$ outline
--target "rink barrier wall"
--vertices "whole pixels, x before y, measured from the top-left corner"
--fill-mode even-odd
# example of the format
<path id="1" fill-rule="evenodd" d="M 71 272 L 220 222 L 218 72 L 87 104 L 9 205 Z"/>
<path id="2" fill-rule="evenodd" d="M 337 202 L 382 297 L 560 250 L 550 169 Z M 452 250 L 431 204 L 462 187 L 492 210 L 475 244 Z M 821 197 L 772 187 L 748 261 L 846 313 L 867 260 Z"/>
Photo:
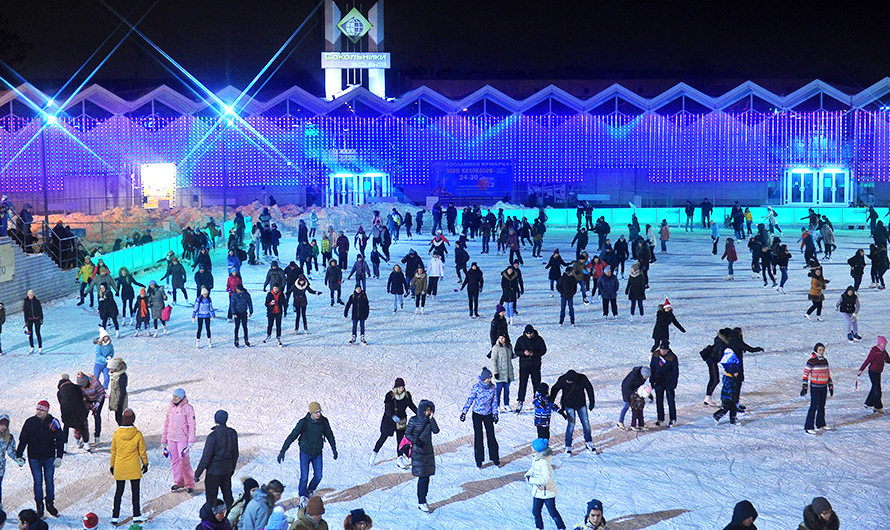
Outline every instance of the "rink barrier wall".
<path id="1" fill-rule="evenodd" d="M 640 225 L 650 224 L 654 227 L 660 226 L 662 220 L 667 220 L 670 227 L 683 228 L 686 222 L 685 206 L 677 207 L 631 208 L 594 208 L 592 216 L 594 222 L 603 215 L 613 231 L 621 232 L 631 221 L 631 217 L 635 212 Z M 816 212 L 827 217 L 835 229 L 843 229 L 868 226 L 867 208 L 849 207 L 813 207 Z M 773 206 L 779 225 L 782 229 L 808 226 L 808 221 L 802 220 L 808 213 L 809 207 L 789 207 Z M 549 208 L 544 211 L 548 217 L 547 226 L 576 228 L 577 224 L 576 209 L 556 208 Z M 531 224 L 538 215 L 538 208 L 504 209 L 504 216 L 526 217 Z M 711 220 L 721 226 L 731 211 L 731 207 L 715 207 L 711 214 Z M 761 223 L 768 225 L 766 219 L 767 207 L 750 207 L 754 225 Z M 701 209 L 697 204 L 693 218 L 695 226 L 701 229 Z M 431 225 L 431 215 L 428 222 L 424 226 L 428 229 Z M 489 209 L 483 208 L 483 215 Z M 887 223 L 887 219 L 882 215 L 882 219 Z M 496 214 L 497 210 L 493 208 L 492 212 Z"/>
<path id="2" fill-rule="evenodd" d="M 79 287 L 75 282 L 76 271 L 63 271 L 45 254 L 27 254 L 9 238 L 0 238 L 0 244 L 8 244 L 12 246 L 14 254 L 15 270 L 12 280 L 0 284 L 0 300 L 4 305 L 7 315 L 21 311 L 23 302 L 29 289 L 33 289 L 37 298 L 44 304 L 52 300 L 73 295 Z"/>
<path id="3" fill-rule="evenodd" d="M 102 259 L 109 269 L 113 277 L 117 277 L 120 267 L 126 267 L 131 273 L 160 265 L 171 250 L 179 257 L 182 253 L 181 235 L 162 239 L 145 244 L 131 247 L 93 257 L 93 262 L 96 263 L 98 259 Z M 217 239 L 217 248 L 221 245 L 225 248 L 228 237 L 229 230 L 235 226 L 233 220 L 226 222 L 221 230 L 221 234 Z M 251 218 L 245 215 L 245 224 L 248 228 L 251 223 Z M 245 233 L 249 235 L 247 228 Z"/>

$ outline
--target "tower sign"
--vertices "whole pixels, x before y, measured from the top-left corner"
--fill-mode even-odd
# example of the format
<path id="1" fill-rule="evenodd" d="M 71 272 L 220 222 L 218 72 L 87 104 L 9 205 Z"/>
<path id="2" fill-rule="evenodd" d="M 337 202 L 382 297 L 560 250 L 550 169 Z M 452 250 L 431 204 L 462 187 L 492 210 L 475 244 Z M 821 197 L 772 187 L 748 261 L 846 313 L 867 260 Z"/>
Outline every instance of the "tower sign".
<path id="1" fill-rule="evenodd" d="M 341 18 L 341 11 L 335 0 L 325 0 L 325 48 L 321 55 L 322 67 L 325 71 L 326 99 L 333 99 L 345 89 L 351 86 L 366 84 L 370 92 L 385 99 L 385 69 L 390 68 L 390 54 L 383 51 L 383 0 L 379 0 L 364 13 L 354 6 Z M 344 35 L 349 42 L 342 39 Z"/>

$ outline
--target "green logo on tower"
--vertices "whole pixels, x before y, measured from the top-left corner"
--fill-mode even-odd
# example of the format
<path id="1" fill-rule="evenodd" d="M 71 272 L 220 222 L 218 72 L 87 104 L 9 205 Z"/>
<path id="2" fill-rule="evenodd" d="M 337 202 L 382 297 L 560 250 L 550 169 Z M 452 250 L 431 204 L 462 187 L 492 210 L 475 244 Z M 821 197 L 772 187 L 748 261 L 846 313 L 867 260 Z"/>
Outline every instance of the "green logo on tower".
<path id="1" fill-rule="evenodd" d="M 347 13 L 337 25 L 341 32 L 354 43 L 356 43 L 372 29 L 372 25 L 355 7 Z"/>

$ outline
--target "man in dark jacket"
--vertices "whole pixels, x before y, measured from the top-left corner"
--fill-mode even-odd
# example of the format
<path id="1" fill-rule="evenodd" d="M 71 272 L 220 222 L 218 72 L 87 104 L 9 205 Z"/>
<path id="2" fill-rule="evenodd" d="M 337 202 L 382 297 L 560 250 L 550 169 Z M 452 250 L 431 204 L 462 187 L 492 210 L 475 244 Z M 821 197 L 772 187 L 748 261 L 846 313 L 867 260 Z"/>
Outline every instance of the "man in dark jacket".
<path id="1" fill-rule="evenodd" d="M 581 420 L 586 448 L 590 451 L 595 453 L 596 449 L 592 442 L 592 436 L 588 416 L 588 410 L 592 410 L 595 405 L 594 390 L 589 380 L 584 374 L 580 374 L 573 370 L 569 370 L 557 380 L 550 391 L 550 400 L 555 403 L 557 395 L 562 392 L 560 404 L 567 417 L 567 426 L 565 440 L 567 453 L 571 455 L 572 447 L 572 438 L 576 417 Z"/>
<path id="2" fill-rule="evenodd" d="M 312 401 L 309 405 L 309 412 L 298 423 L 286 439 L 277 458 L 278 463 L 283 462 L 287 451 L 294 441 L 298 441 L 300 453 L 300 476 L 298 488 L 301 502 L 305 503 L 315 492 L 322 478 L 323 461 L 322 454 L 325 438 L 330 444 L 334 460 L 338 459 L 338 454 L 334 436 L 327 418 L 323 416 L 320 404 Z M 310 463 L 313 471 L 313 478 L 307 485 Z"/>
<path id="3" fill-rule="evenodd" d="M 59 402 L 63 426 L 63 438 L 66 446 L 68 442 L 69 429 L 74 429 L 78 447 L 82 447 L 86 442 L 86 451 L 90 450 L 87 422 L 88 413 L 84 401 L 84 396 L 82 388 L 72 382 L 67 374 L 62 374 L 58 387 L 57 397 Z"/>
<path id="4" fill-rule="evenodd" d="M 661 426 L 665 420 L 664 407 L 664 401 L 666 396 L 669 410 L 669 426 L 673 425 L 676 419 L 675 390 L 678 384 L 679 371 L 677 358 L 670 348 L 667 339 L 661 341 L 659 348 L 651 357 L 650 365 L 652 386 L 655 391 L 657 416 L 656 426 Z"/>
<path id="5" fill-rule="evenodd" d="M 348 266 L 347 264 L 348 260 L 349 240 L 345 235 L 344 231 L 341 230 L 335 244 L 338 256 L 338 260 L 341 270 L 347 270 Z"/>
<path id="6" fill-rule="evenodd" d="M 833 510 L 829 501 L 823 497 L 815 497 L 811 504 L 805 507 L 803 514 L 804 521 L 799 525 L 799 530 L 839 530 L 839 519 L 837 515 Z"/>
<path id="7" fill-rule="evenodd" d="M 424 266 L 422 258 L 418 255 L 414 249 L 410 249 L 408 254 L 400 260 L 404 264 L 405 276 L 410 281 L 414 276 L 418 268 Z"/>
<path id="8" fill-rule="evenodd" d="M 466 271 L 465 278 L 460 289 L 463 290 L 466 286 L 468 295 L 469 315 L 472 318 L 479 317 L 478 308 L 479 295 L 483 289 L 484 283 L 483 273 L 475 261 L 473 262 L 469 270 Z"/>
<path id="9" fill-rule="evenodd" d="M 521 412 L 525 397 L 527 388 L 528 379 L 531 378 L 533 391 L 540 386 L 542 357 L 546 354 L 547 348 L 545 342 L 530 324 L 525 327 L 523 335 L 518 338 L 514 347 L 514 352 L 519 358 L 519 369 L 520 367 L 517 413 Z"/>
<path id="10" fill-rule="evenodd" d="M 573 302 L 573 298 L 577 291 L 578 282 L 572 272 L 572 268 L 568 267 L 563 275 L 557 281 L 556 288 L 559 293 L 561 298 L 560 303 L 560 313 L 559 324 L 563 325 L 565 317 L 566 307 L 568 305 L 571 326 L 575 325 L 575 318 Z"/>
<path id="11" fill-rule="evenodd" d="M 281 290 L 285 289 L 286 278 L 284 270 L 279 267 L 278 261 L 273 260 L 268 271 L 263 287 L 264 292 L 270 287 L 278 285 Z"/>
<path id="12" fill-rule="evenodd" d="M 625 417 L 630 406 L 631 396 L 637 391 L 640 386 L 644 384 L 651 374 L 651 369 L 647 366 L 638 366 L 633 368 L 623 380 L 621 386 L 622 397 L 624 404 L 622 408 L 617 426 L 622 429 L 626 429 L 624 422 Z"/>
<path id="13" fill-rule="evenodd" d="M 212 291 L 214 284 L 213 276 L 208 267 L 200 263 L 198 272 L 194 274 L 194 279 L 196 286 L 196 295 L 195 300 L 199 299 L 202 288 L 206 287 L 210 291 Z"/>
<path id="14" fill-rule="evenodd" d="M 738 358 L 740 366 L 739 369 L 739 374 L 737 378 L 737 385 L 739 394 L 745 378 L 744 369 L 744 356 L 745 352 L 761 352 L 765 350 L 761 347 L 754 347 L 749 345 L 744 341 L 742 328 L 736 327 L 732 331 L 727 347 L 731 348 Z M 740 411 L 745 411 L 745 406 L 740 404 L 738 407 Z"/>
<path id="15" fill-rule="evenodd" d="M 62 427 L 58 420 L 49 414 L 50 404 L 45 400 L 41 400 L 36 407 L 36 414 L 26 420 L 22 428 L 16 453 L 16 460 L 20 467 L 24 465 L 23 455 L 26 447 L 28 451 L 28 461 L 33 479 L 37 515 L 42 518 L 44 513 L 44 501 L 48 513 L 55 517 L 58 516 L 58 511 L 54 506 L 54 471 L 61 466 L 64 450 L 64 441 Z"/>
<path id="16" fill-rule="evenodd" d="M 580 259 L 582 251 L 585 249 L 588 243 L 588 234 L 586 228 L 579 228 L 579 229 L 570 244 L 576 246 L 576 259 Z"/>
<path id="17" fill-rule="evenodd" d="M 232 313 L 234 317 L 234 345 L 237 349 L 239 345 L 239 326 L 243 329 L 244 341 L 246 346 L 250 347 L 247 328 L 247 319 L 253 314 L 253 305 L 250 293 L 246 291 L 242 283 L 238 283 L 235 290 L 230 299 Z"/>
<path id="18" fill-rule="evenodd" d="M 222 489 L 222 495 L 228 509 L 232 507 L 234 501 L 231 489 L 231 478 L 234 473 L 239 454 L 238 441 L 238 435 L 236 431 L 226 425 L 228 418 L 227 412 L 223 410 L 218 410 L 214 417 L 216 424 L 207 437 L 201 459 L 195 471 L 195 482 L 199 481 L 202 474 L 206 469 L 207 473 L 205 485 L 205 497 L 207 502 L 216 501 L 218 492 Z"/>
<path id="19" fill-rule="evenodd" d="M 352 336 L 349 344 L 354 344 L 356 340 L 356 332 L 360 327 L 361 341 L 362 345 L 366 344 L 365 337 L 365 322 L 369 316 L 369 302 L 366 294 L 360 285 L 357 285 L 347 301 L 344 308 L 344 317 L 348 317 L 350 309 L 352 309 Z"/>
<path id="20" fill-rule="evenodd" d="M 723 530 L 756 530 L 756 526 L 753 524 L 758 515 L 752 503 L 746 499 L 736 504 L 733 513 L 732 521 Z"/>

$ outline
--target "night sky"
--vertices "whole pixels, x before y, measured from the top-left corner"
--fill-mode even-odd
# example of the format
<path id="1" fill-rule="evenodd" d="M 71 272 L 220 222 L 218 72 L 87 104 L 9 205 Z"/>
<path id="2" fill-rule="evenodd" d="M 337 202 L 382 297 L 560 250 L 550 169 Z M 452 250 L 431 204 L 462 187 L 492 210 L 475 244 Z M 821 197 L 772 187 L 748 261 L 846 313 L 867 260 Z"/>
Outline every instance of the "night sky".
<path id="1" fill-rule="evenodd" d="M 385 7 L 385 48 L 392 53 L 394 76 L 454 78 L 666 78 L 680 80 L 734 78 L 819 78 L 860 90 L 890 74 L 890 2 L 636 2 L 546 1 L 526 2 L 387 0 Z M 133 21 L 149 12 L 138 28 L 209 87 L 216 90 L 229 83 L 243 88 L 299 25 L 315 5 L 314 0 L 275 1 L 263 0 L 244 1 L 146 0 L 107 0 L 110 5 Z M 102 57 L 124 36 L 113 14 L 97 0 L 67 1 L 4 0 L 0 9 L 0 56 L 25 78 L 46 89 L 68 78 L 111 35 Z M 95 80 L 120 90 L 156 84 L 172 77 L 157 60 L 161 56 L 138 37 L 130 36 L 98 73 Z M 290 54 L 268 86 L 299 85 L 317 93 L 323 83 L 319 63 L 322 26 L 321 9 L 284 53 Z"/>

